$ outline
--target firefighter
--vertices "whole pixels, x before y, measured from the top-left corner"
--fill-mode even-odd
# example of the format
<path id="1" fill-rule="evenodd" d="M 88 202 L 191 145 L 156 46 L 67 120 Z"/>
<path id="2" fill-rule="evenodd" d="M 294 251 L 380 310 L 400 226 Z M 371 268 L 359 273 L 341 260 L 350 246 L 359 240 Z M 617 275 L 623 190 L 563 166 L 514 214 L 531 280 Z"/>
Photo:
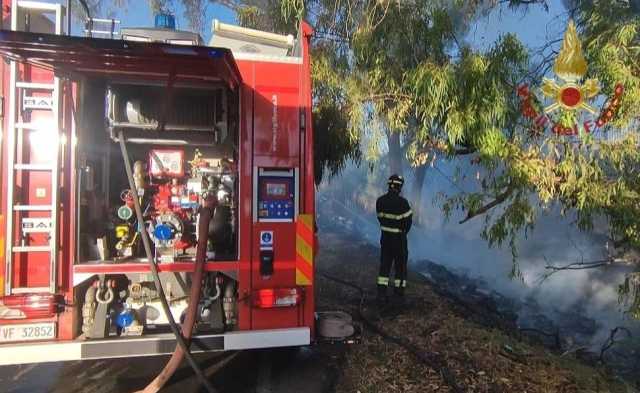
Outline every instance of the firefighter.
<path id="1" fill-rule="evenodd" d="M 377 199 L 376 210 L 381 229 L 381 261 L 379 275 L 377 279 L 378 295 L 378 303 L 384 303 L 387 299 L 387 289 L 390 283 L 389 279 L 391 267 L 394 266 L 394 293 L 402 299 L 406 285 L 408 251 L 407 242 L 407 235 L 412 225 L 412 210 L 407 200 L 400 195 L 404 182 L 403 177 L 395 174 L 388 178 L 388 192 Z"/>

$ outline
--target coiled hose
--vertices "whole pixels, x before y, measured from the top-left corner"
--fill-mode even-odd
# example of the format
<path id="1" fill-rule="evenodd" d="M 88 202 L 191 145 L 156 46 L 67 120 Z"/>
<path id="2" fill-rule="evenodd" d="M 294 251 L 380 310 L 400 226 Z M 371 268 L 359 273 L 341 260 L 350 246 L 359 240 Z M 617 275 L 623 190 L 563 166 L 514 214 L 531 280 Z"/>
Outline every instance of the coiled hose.
<path id="1" fill-rule="evenodd" d="M 197 308 L 199 301 L 201 284 L 206 256 L 206 244 L 208 236 L 199 236 L 197 248 L 196 266 L 192 283 L 187 319 L 183 325 L 185 331 L 181 332 L 172 314 L 160 280 L 157 267 L 152 255 L 149 236 L 144 227 L 144 219 L 138 198 L 133 198 L 134 208 L 138 223 L 138 230 L 141 236 L 145 252 L 162 307 L 177 342 L 177 347 L 172 357 L 163 370 L 142 392 L 156 392 L 163 387 L 166 382 L 171 376 L 184 356 L 207 391 L 213 393 L 217 392 L 191 354 L 187 342 L 190 337 L 195 317 L 189 318 L 193 308 Z M 125 140 L 122 130 L 118 136 L 130 189 L 138 196 L 138 191 L 134 181 L 132 169 L 126 146 Z M 199 230 L 203 226 L 208 229 L 208 224 L 211 217 L 211 208 L 207 206 L 200 211 Z M 200 249 L 204 249 L 204 259 Z M 200 278 L 196 281 L 198 273 Z M 186 323 L 190 321 L 190 327 Z"/>

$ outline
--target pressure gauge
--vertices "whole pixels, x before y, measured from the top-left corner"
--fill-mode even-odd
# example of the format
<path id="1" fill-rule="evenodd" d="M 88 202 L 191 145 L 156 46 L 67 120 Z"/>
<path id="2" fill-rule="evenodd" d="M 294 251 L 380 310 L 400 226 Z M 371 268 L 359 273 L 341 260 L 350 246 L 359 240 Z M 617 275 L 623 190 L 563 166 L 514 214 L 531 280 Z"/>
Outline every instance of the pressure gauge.
<path id="1" fill-rule="evenodd" d="M 149 152 L 149 170 L 151 177 L 184 177 L 184 150 L 154 149 Z"/>

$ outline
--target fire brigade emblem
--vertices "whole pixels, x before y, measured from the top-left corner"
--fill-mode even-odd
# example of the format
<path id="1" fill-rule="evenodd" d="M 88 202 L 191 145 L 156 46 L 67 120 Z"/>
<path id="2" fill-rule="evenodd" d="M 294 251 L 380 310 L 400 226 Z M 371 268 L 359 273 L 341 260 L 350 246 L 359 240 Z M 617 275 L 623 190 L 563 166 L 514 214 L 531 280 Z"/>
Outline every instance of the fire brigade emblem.
<path id="1" fill-rule="evenodd" d="M 570 21 L 563 40 L 561 48 L 553 66 L 553 70 L 557 78 L 544 78 L 540 91 L 543 98 L 540 99 L 534 95 L 526 84 L 519 87 L 518 92 L 521 102 L 521 108 L 523 116 L 534 121 L 536 132 L 541 133 L 550 125 L 554 133 L 560 135 L 577 135 L 583 132 L 587 134 L 602 127 L 613 119 L 618 110 L 624 89 L 621 84 L 616 84 L 613 96 L 608 99 L 599 115 L 593 103 L 601 91 L 599 81 L 595 78 L 584 79 L 587 74 L 588 65 L 583 53 L 581 43 L 574 22 Z M 584 111 L 592 116 L 597 115 L 597 120 L 583 118 Z M 583 119 L 582 127 L 578 127 L 578 119 Z M 547 106 L 542 105 L 546 100 Z"/>

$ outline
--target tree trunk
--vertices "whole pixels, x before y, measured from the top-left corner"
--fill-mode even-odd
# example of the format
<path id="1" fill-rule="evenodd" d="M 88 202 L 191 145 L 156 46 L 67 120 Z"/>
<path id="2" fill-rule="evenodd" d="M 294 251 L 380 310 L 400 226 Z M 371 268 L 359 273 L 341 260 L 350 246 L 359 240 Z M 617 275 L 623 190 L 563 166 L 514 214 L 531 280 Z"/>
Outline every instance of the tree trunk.
<path id="1" fill-rule="evenodd" d="M 412 209 L 414 213 L 414 221 L 419 224 L 422 224 L 423 220 L 422 213 L 422 194 L 424 182 L 427 172 L 428 165 L 422 165 L 414 168 L 414 181 L 412 185 L 411 193 L 409 199 L 410 204 L 412 205 Z"/>
<path id="2" fill-rule="evenodd" d="M 403 157 L 402 150 L 400 142 L 400 135 L 398 132 L 394 132 L 388 131 L 387 135 L 389 150 L 388 156 L 389 164 L 389 175 L 395 174 L 402 175 L 402 169 Z"/>

